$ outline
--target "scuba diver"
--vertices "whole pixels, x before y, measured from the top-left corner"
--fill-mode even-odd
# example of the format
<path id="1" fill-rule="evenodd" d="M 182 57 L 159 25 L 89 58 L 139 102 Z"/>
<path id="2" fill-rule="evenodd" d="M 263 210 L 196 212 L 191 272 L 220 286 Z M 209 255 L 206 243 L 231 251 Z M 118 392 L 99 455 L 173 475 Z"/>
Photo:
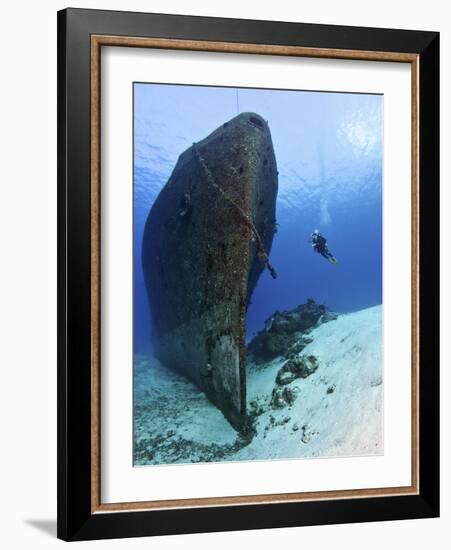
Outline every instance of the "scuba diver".
<path id="1" fill-rule="evenodd" d="M 316 229 L 311 233 L 310 238 L 312 245 L 314 251 L 320 254 L 330 262 L 334 264 L 338 264 L 337 260 L 329 250 L 327 245 L 327 241 L 325 237 L 321 235 L 321 233 Z"/>

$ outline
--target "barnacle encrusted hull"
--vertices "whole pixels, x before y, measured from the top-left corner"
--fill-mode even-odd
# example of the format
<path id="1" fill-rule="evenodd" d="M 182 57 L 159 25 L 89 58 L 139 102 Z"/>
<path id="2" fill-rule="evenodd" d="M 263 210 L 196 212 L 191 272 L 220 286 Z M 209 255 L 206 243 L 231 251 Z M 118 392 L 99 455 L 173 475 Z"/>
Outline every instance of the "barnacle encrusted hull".
<path id="1" fill-rule="evenodd" d="M 243 113 L 221 126 L 206 138 L 182 153 L 167 183 L 152 206 L 144 229 L 142 261 L 153 326 L 153 341 L 156 354 L 163 364 L 182 373 L 191 379 L 223 413 L 233 426 L 240 430 L 246 423 L 245 327 L 246 309 L 259 277 L 266 266 L 276 276 L 268 258 L 276 226 L 275 209 L 278 184 L 276 162 L 268 124 L 256 113 Z"/>

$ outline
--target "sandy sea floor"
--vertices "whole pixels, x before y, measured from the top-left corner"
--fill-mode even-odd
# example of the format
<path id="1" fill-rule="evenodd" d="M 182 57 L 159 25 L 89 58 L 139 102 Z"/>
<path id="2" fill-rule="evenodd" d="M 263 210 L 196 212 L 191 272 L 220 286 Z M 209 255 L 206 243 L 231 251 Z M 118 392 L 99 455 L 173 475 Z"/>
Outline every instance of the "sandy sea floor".
<path id="1" fill-rule="evenodd" d="M 277 374 L 287 359 L 280 356 L 268 363 L 248 364 L 247 372 L 248 409 L 255 429 L 251 435 L 242 436 L 233 429 L 220 412 L 189 381 L 164 367 L 153 357 L 135 356 L 134 411 L 135 465 L 166 464 L 238 460 L 256 460 L 319 457 L 362 456 L 383 454 L 383 374 L 382 351 L 382 305 L 342 316 L 312 330 L 309 335 L 314 339 L 302 352 L 302 356 L 316 356 L 318 368 L 309 377 L 296 379 L 282 386 L 276 383 Z"/>

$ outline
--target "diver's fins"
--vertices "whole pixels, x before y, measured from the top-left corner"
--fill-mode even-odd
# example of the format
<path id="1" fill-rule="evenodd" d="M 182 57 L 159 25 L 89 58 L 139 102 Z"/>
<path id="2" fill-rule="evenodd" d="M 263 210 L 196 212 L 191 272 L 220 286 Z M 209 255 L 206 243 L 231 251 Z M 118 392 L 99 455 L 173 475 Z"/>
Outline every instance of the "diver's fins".
<path id="1" fill-rule="evenodd" d="M 338 261 L 335 257 L 331 257 L 333 258 L 329 258 L 330 263 L 337 265 L 338 265 L 339 262 Z"/>

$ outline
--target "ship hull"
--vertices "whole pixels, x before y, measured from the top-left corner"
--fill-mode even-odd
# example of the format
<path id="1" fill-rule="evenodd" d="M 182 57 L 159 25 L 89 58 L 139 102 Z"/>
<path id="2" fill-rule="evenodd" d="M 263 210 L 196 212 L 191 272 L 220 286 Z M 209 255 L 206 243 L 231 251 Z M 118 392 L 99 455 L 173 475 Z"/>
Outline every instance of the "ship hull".
<path id="1" fill-rule="evenodd" d="M 144 231 L 142 261 L 153 327 L 153 345 L 157 356 L 163 364 L 182 373 L 194 382 L 221 411 L 235 428 L 243 429 L 246 425 L 245 320 L 247 307 L 260 275 L 267 265 L 275 228 L 275 207 L 277 192 L 277 167 L 269 127 L 263 119 L 254 113 L 243 113 L 222 126 L 207 137 L 182 153 L 168 181 L 151 208 Z"/>

